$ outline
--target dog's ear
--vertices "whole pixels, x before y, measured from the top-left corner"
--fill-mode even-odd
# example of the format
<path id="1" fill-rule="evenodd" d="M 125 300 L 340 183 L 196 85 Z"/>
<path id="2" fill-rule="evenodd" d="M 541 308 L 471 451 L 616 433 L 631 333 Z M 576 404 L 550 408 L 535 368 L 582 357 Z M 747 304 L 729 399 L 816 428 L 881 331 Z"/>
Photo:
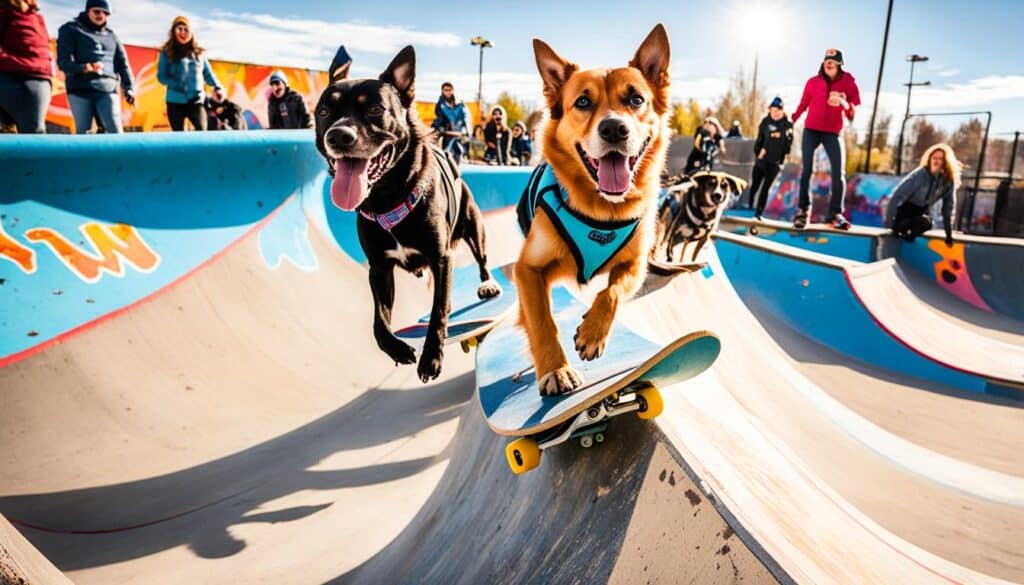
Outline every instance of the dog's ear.
<path id="1" fill-rule="evenodd" d="M 385 71 L 379 77 L 380 81 L 393 85 L 399 92 L 403 105 L 407 107 L 411 106 L 415 97 L 414 83 L 415 79 L 415 52 L 413 47 L 409 45 L 402 49 L 396 56 Z"/>
<path id="2" fill-rule="evenodd" d="M 543 93 L 545 97 L 553 119 L 560 119 L 563 114 L 561 102 L 561 95 L 562 89 L 567 80 L 579 69 L 577 65 L 566 60 L 559 55 L 547 44 L 543 41 L 535 38 L 533 44 L 537 66 L 543 82 Z"/>
<path id="3" fill-rule="evenodd" d="M 348 62 L 340 65 L 331 70 L 330 73 L 332 83 L 335 82 L 347 79 L 349 75 L 349 70 L 352 63 Z"/>
<path id="4" fill-rule="evenodd" d="M 332 83 L 343 80 L 348 78 L 350 68 L 352 60 L 344 45 L 340 45 L 337 51 L 328 70 Z"/>
<path id="5" fill-rule="evenodd" d="M 669 72 L 670 58 L 670 44 L 667 32 L 663 24 L 659 23 L 652 30 L 641 44 L 632 60 L 629 62 L 629 66 L 638 69 L 655 91 L 655 109 L 660 113 L 666 111 L 668 104 L 670 80 Z"/>

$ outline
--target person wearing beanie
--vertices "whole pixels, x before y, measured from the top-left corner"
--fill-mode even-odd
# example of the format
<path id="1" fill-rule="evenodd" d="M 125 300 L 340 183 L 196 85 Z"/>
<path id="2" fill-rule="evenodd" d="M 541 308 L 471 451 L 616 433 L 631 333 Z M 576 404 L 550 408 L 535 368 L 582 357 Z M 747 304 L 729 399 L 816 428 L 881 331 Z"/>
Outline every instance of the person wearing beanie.
<path id="1" fill-rule="evenodd" d="M 167 87 L 166 101 L 168 122 L 173 131 L 184 131 L 184 123 L 187 118 L 195 130 L 206 131 L 208 124 L 207 116 L 204 110 L 205 88 L 204 83 L 222 92 L 223 88 L 214 74 L 209 61 L 204 54 L 205 50 L 199 45 L 192 31 L 189 19 L 181 15 L 174 19 L 166 41 L 160 51 L 159 56 L 157 77 L 159 82 Z"/>
<path id="2" fill-rule="evenodd" d="M 271 129 L 308 129 L 314 126 L 304 97 L 290 88 L 284 73 L 280 70 L 275 70 L 269 78 L 270 92 L 268 103 L 268 116 Z"/>
<path id="3" fill-rule="evenodd" d="M 791 149 L 793 136 L 793 125 L 786 116 L 782 99 L 775 96 L 769 107 L 769 112 L 760 123 L 754 146 L 754 150 L 756 158 L 749 188 L 752 206 L 755 210 L 755 218 L 760 221 L 767 201 L 768 192 Z"/>
<path id="4" fill-rule="evenodd" d="M 810 219 L 811 203 L 809 195 L 810 178 L 813 171 L 815 150 L 820 145 L 824 148 L 829 158 L 831 170 L 831 195 L 827 219 L 835 228 L 847 230 L 851 227 L 849 222 L 843 215 L 845 191 L 845 153 L 843 149 L 841 136 L 844 126 L 844 118 L 850 122 L 854 119 L 855 109 L 860 103 L 859 89 L 853 76 L 844 70 L 844 59 L 842 51 L 833 48 L 826 51 L 818 73 L 806 82 L 801 100 L 793 115 L 794 125 L 806 111 L 807 117 L 802 138 L 803 167 L 800 184 L 799 207 L 793 224 L 796 229 L 803 229 Z"/>
<path id="5" fill-rule="evenodd" d="M 742 139 L 743 137 L 742 129 L 741 124 L 739 120 L 735 120 L 725 138 L 736 139 Z"/>
<path id="6" fill-rule="evenodd" d="M 111 13 L 110 3 L 105 0 L 88 0 L 84 11 L 73 20 L 63 25 L 58 32 L 57 49 L 57 63 L 65 75 L 66 90 L 75 125 L 76 134 L 90 133 L 94 118 L 98 119 L 107 133 L 123 133 L 119 87 L 128 105 L 134 105 L 136 94 L 135 81 L 124 46 L 114 32 L 108 26 L 108 19 Z"/>
<path id="7" fill-rule="evenodd" d="M 19 133 L 45 133 L 45 115 L 52 91 L 53 61 L 46 25 L 36 0 L 1 0 L 0 5 L 0 126 L 14 125 Z"/>
<path id="8" fill-rule="evenodd" d="M 527 166 L 531 163 L 533 149 L 532 144 L 528 135 L 526 124 L 522 121 L 517 121 L 513 126 L 511 131 L 510 160 L 513 164 L 517 164 L 521 166 Z"/>
<path id="9" fill-rule="evenodd" d="M 456 97 L 453 84 L 449 82 L 443 82 L 441 88 L 441 94 L 436 102 L 434 110 L 435 118 L 431 126 L 440 135 L 443 149 L 451 154 L 458 165 L 462 158 L 466 151 L 466 147 L 464 143 L 468 141 L 470 116 L 467 105 Z"/>

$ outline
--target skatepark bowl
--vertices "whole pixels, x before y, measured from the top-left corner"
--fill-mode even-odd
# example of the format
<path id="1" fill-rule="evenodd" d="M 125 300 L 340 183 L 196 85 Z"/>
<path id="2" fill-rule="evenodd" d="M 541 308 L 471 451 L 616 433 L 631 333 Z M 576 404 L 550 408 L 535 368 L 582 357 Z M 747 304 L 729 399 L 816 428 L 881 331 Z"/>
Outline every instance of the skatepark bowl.
<path id="1" fill-rule="evenodd" d="M 696 329 L 713 331 L 723 348 L 711 370 L 663 391 L 665 411 L 653 422 L 626 415 L 612 420 L 605 441 L 588 449 L 570 442 L 547 451 L 537 469 L 515 477 L 504 460 L 505 439 L 489 430 L 475 398 L 474 355 L 449 345 L 440 379 L 423 385 L 412 366 L 397 366 L 375 347 L 365 261 L 354 232 L 355 216 L 330 205 L 328 175 L 308 130 L 275 132 L 7 138 L 0 142 L 0 328 L 0 583 L 728 583 L 1024 583 L 1024 411 L 1022 404 L 1024 324 L 1019 320 L 1024 245 L 975 239 L 945 253 L 922 241 L 920 249 L 887 254 L 877 233 L 871 243 L 824 245 L 834 234 L 784 239 L 723 234 L 708 248 L 703 271 L 669 277 L 650 276 L 639 296 L 619 307 L 619 322 L 660 345 Z M 514 262 L 521 242 L 513 210 L 530 170 L 470 166 L 463 173 L 485 215 L 491 266 Z M 398 275 L 394 325 L 414 324 L 430 307 L 429 278 Z"/>

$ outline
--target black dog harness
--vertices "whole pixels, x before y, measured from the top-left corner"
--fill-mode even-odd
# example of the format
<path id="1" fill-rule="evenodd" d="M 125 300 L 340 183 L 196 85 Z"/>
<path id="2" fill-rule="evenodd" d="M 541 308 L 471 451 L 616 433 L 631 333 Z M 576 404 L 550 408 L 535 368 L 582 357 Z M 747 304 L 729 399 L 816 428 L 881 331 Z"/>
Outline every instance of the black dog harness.
<path id="1" fill-rule="evenodd" d="M 365 210 L 360 207 L 358 211 L 361 216 L 376 223 L 386 231 L 391 231 L 405 219 L 409 216 L 415 207 L 429 191 L 429 184 L 431 179 L 429 175 L 419 182 L 412 190 L 409 196 L 393 209 L 385 213 L 377 214 Z M 431 143 L 430 149 L 437 163 L 438 172 L 442 180 L 436 185 L 448 199 L 448 217 L 449 225 L 454 225 L 459 213 L 459 203 L 457 179 L 451 165 L 446 157 L 445 152 Z"/>
<path id="2" fill-rule="evenodd" d="M 543 164 L 535 168 L 517 207 L 517 214 L 520 227 L 524 236 L 528 233 L 538 207 L 542 209 L 568 246 L 576 262 L 577 268 L 577 279 L 580 284 L 585 284 L 629 242 L 640 222 L 640 218 L 611 222 L 599 221 L 585 216 L 572 209 L 566 202 L 567 193 L 558 183 L 555 174 L 549 165 Z"/>

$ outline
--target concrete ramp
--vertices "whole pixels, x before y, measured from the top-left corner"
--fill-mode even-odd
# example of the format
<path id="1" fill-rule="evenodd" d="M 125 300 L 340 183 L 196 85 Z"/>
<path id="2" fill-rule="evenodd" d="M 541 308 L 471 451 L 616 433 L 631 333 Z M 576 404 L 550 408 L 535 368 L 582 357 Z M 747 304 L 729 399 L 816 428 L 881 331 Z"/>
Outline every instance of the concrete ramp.
<path id="1" fill-rule="evenodd" d="M 1024 386 L 1024 348 L 986 337 L 966 328 L 961 328 L 927 308 L 909 291 L 893 260 L 867 264 L 788 246 L 768 240 L 722 232 L 716 235 L 719 256 L 731 280 L 742 295 L 771 308 L 776 317 L 815 340 L 859 360 L 936 382 L 978 392 L 1022 399 Z"/>

